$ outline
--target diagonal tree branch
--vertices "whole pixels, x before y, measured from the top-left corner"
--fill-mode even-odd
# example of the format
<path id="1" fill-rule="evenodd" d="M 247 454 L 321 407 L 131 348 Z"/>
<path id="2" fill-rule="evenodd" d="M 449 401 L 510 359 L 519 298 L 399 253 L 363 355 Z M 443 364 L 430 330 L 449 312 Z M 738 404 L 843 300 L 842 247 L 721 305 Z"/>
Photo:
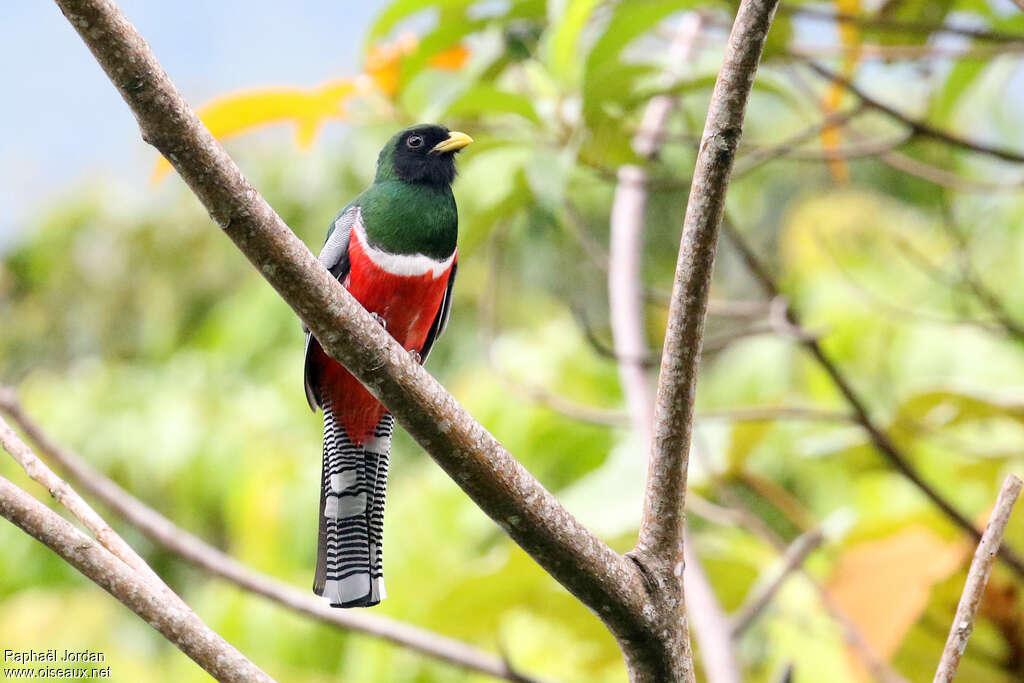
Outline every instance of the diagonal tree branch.
<path id="1" fill-rule="evenodd" d="M 850 407 L 853 413 L 852 419 L 862 427 L 877 450 L 890 464 L 893 468 L 905 477 L 941 510 L 952 521 L 977 541 L 981 540 L 981 533 L 970 520 L 939 492 L 927 482 L 905 454 L 871 416 L 865 402 L 846 376 L 826 353 L 815 337 L 808 337 L 801 342 L 807 350 L 825 372 Z M 766 295 L 774 299 L 779 298 L 781 294 L 777 283 L 745 238 L 730 220 L 725 220 L 722 228 L 738 252 L 746 267 L 758 282 Z M 1024 577 L 1024 561 L 1007 544 L 999 547 L 1000 558 L 1019 576 Z M 790 323 L 797 327 L 801 326 L 799 315 L 787 302 L 785 314 Z"/>
<path id="2" fill-rule="evenodd" d="M 0 410 L 8 415 L 47 458 L 58 464 L 81 489 L 93 496 L 157 544 L 211 574 L 300 613 L 327 624 L 385 639 L 395 644 L 456 665 L 507 680 L 528 683 L 532 679 L 516 671 L 503 659 L 482 651 L 467 643 L 370 612 L 332 609 L 322 600 L 250 568 L 178 526 L 95 469 L 78 454 L 61 446 L 33 419 L 25 412 L 13 389 L 0 386 Z"/>
<path id="3" fill-rule="evenodd" d="M 523 466 L 381 328 L 339 282 L 335 280 L 257 192 L 185 102 L 146 43 L 111 0 L 55 0 L 135 113 L 144 138 L 168 159 L 204 205 L 211 216 L 312 331 L 329 354 L 347 367 L 395 416 L 398 421 L 478 505 L 559 582 L 600 616 L 621 642 L 649 643 L 649 626 L 642 615 L 648 597 L 638 569 L 583 527 Z"/>
<path id="4" fill-rule="evenodd" d="M 763 581 L 759 579 L 754 588 L 737 610 L 731 625 L 732 638 L 740 638 L 747 629 L 755 622 L 768 606 L 785 581 L 792 573 L 801 568 L 807 558 L 824 540 L 823 532 L 817 528 L 803 534 L 795 539 L 786 550 L 780 566 L 772 570 L 770 575 Z"/>
<path id="5" fill-rule="evenodd" d="M 882 113 L 908 127 L 914 134 L 956 147 L 991 156 L 1010 162 L 1024 163 L 1024 154 L 1006 148 L 968 140 L 939 129 L 923 121 L 911 117 L 866 93 L 847 78 L 813 61 L 807 61 L 808 66 L 821 77 L 839 85 L 859 99 L 864 105 Z"/>
<path id="6" fill-rule="evenodd" d="M 51 496 L 72 513 L 95 537 L 112 554 L 137 572 L 159 590 L 170 590 L 152 569 L 119 534 L 114 531 L 106 522 L 77 492 L 45 465 L 15 433 L 4 420 L 0 417 L 0 444 L 23 468 L 29 477 L 47 489 Z M 4 404 L 6 396 L 0 395 L 0 407 Z"/>
<path id="7" fill-rule="evenodd" d="M 822 21 L 831 21 L 856 25 L 862 28 L 881 31 L 924 35 L 939 34 L 951 34 L 963 36 L 977 40 L 1011 44 L 1024 42 L 1024 38 L 1018 35 L 942 23 L 932 23 L 920 21 L 910 21 L 895 19 L 890 17 L 853 14 L 804 5 L 791 5 L 787 3 L 780 6 L 780 13 L 811 18 Z"/>
<path id="8" fill-rule="evenodd" d="M 983 596 L 996 555 L 1015 503 L 1024 483 L 1013 474 L 1007 476 L 1002 486 L 988 524 L 976 550 L 941 659 L 934 678 L 934 683 L 952 683 L 974 625 L 974 621 Z"/>
<path id="9" fill-rule="evenodd" d="M 209 627 L 179 598 L 163 585 L 141 572 L 83 533 L 66 520 L 5 478 L 0 477 L 0 514 L 48 547 L 87 577 L 120 601 L 163 635 L 172 643 L 204 669 L 220 681 L 244 683 L 273 681 L 270 677 Z M 17 451 L 28 460 L 35 458 L 28 447 L 4 424 L 3 448 Z M 69 493 L 70 488 L 64 483 L 61 492 L 53 492 L 59 500 L 73 500 L 78 497 Z M 102 526 L 108 529 L 107 542 L 113 533 L 103 521 Z M 80 513 L 82 508 L 72 502 Z"/>
<path id="10" fill-rule="evenodd" d="M 740 6 L 712 101 L 687 212 L 659 392 L 655 444 L 650 463 L 644 521 L 637 549 L 626 558 L 615 552 L 586 529 L 383 330 L 317 260 L 254 189 L 184 101 L 144 41 L 111 0 L 55 0 L 135 113 L 145 140 L 161 151 L 192 189 L 214 219 L 313 332 L 329 354 L 347 367 L 395 416 L 398 421 L 479 506 L 556 579 L 600 617 L 617 638 L 634 681 L 693 680 L 681 587 L 683 499 L 694 382 L 714 248 L 729 172 L 738 142 L 746 102 L 777 0 L 744 0 Z"/>

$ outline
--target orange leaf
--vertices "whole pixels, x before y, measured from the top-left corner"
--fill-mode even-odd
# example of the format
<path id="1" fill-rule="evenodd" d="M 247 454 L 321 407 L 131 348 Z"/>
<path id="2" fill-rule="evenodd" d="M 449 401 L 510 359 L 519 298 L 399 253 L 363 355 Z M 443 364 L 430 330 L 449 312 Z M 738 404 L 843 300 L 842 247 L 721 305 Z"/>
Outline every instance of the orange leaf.
<path id="1" fill-rule="evenodd" d="M 415 50 L 418 44 L 418 40 L 414 34 L 405 33 L 392 43 L 375 45 L 369 48 L 365 62 L 365 71 L 370 77 L 379 91 L 388 96 L 392 96 L 397 93 L 399 77 L 399 65 L 401 58 Z"/>
<path id="2" fill-rule="evenodd" d="M 469 49 L 462 45 L 458 45 L 454 47 L 436 54 L 430 60 L 430 65 L 437 69 L 454 71 L 460 69 L 464 66 L 470 55 Z"/>
<path id="3" fill-rule="evenodd" d="M 973 548 L 964 540 L 946 541 L 926 527 L 916 524 L 885 538 L 860 544 L 846 551 L 840 559 L 829 582 L 829 589 L 837 604 L 858 626 L 874 652 L 885 660 L 889 659 L 899 646 L 908 631 L 927 606 L 931 590 L 935 584 L 947 578 L 960 568 Z"/>
<path id="4" fill-rule="evenodd" d="M 419 42 L 415 35 L 406 32 L 392 43 L 375 45 L 370 48 L 366 56 L 365 71 L 371 78 L 380 92 L 390 97 L 395 95 L 398 91 L 401 60 L 417 49 Z M 429 63 L 435 68 L 445 70 L 457 70 L 463 67 L 470 54 L 468 48 L 458 45 L 431 56 Z"/>

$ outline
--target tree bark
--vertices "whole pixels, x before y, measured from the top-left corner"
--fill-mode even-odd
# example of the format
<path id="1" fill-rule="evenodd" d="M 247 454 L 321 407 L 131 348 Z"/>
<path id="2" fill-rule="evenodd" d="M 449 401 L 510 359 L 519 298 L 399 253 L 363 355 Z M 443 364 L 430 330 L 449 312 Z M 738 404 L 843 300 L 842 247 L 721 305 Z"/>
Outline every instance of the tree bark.
<path id="1" fill-rule="evenodd" d="M 715 251 L 731 169 L 741 135 L 746 106 L 765 41 L 778 0 L 746 0 L 740 4 L 710 104 L 690 191 L 670 305 L 656 402 L 654 439 L 650 456 L 643 517 L 638 542 L 630 555 L 644 570 L 658 609 L 659 630 L 666 634 L 661 642 L 667 653 L 673 653 L 668 670 L 649 665 L 635 672 L 636 681 L 694 680 L 685 660 L 689 645 L 681 579 L 683 571 L 684 504 L 696 382 Z"/>
<path id="2" fill-rule="evenodd" d="M 747 98 L 777 0 L 743 0 L 737 16 L 713 98 L 687 210 L 659 388 L 654 447 L 649 466 L 644 522 L 637 548 L 627 556 L 620 556 L 581 525 L 556 499 L 395 342 L 328 272 L 254 189 L 181 97 L 144 41 L 111 0 L 55 0 L 137 116 L 144 139 L 162 152 L 205 206 L 211 216 L 312 331 L 329 354 L 347 367 L 395 416 L 398 421 L 467 494 L 554 578 L 598 615 L 618 639 L 633 681 L 691 681 L 693 674 L 681 588 L 683 503 L 694 384 L 718 224 Z"/>

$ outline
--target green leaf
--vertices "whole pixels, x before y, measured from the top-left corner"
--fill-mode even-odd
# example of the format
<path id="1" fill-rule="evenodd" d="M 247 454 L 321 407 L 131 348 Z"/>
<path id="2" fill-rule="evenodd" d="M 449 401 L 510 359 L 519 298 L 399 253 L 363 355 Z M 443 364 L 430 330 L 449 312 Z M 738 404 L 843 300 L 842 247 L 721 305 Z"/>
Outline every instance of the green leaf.
<path id="1" fill-rule="evenodd" d="M 971 421 L 1001 418 L 1024 423 L 1024 403 L 1001 400 L 993 397 L 987 397 L 948 390 L 935 390 L 916 394 L 904 401 L 897 411 L 893 428 L 916 429 L 922 422 L 930 427 L 944 427 Z"/>
<path id="2" fill-rule="evenodd" d="M 455 9 L 462 9 L 472 4 L 473 0 L 398 0 L 386 8 L 378 17 L 367 33 L 366 44 L 369 45 L 379 41 L 384 37 L 398 24 L 404 20 L 429 9 L 437 9 L 443 12 Z"/>
<path id="3" fill-rule="evenodd" d="M 556 24 L 550 38 L 550 69 L 556 78 L 566 83 L 574 82 L 578 76 L 578 66 L 579 62 L 578 45 L 580 35 L 589 18 L 601 0 L 579 0 L 575 2 L 569 2 L 563 15 Z"/>
<path id="4" fill-rule="evenodd" d="M 763 52 L 762 62 L 769 59 L 785 54 L 785 50 L 791 41 L 793 36 L 792 22 L 790 16 L 777 14 L 773 21 L 767 36 Z"/>
<path id="5" fill-rule="evenodd" d="M 639 83 L 650 80 L 659 73 L 653 65 L 613 62 L 604 66 L 599 74 L 588 80 L 583 100 L 583 116 L 590 126 L 596 125 L 600 115 L 607 113 L 604 107 L 612 102 L 622 110 L 646 102 L 631 94 L 640 89 Z"/>
<path id="6" fill-rule="evenodd" d="M 887 10 L 879 13 L 880 18 L 941 25 L 954 5 L 954 0 L 905 0 L 901 2 L 888 4 Z M 917 32 L 909 34 L 890 31 L 878 33 L 877 39 L 879 43 L 891 45 L 923 44 L 929 39 L 929 35 L 921 32 Z"/>
<path id="7" fill-rule="evenodd" d="M 960 100 L 969 90 L 989 64 L 985 61 L 975 60 L 958 60 L 954 65 L 941 88 L 936 91 L 931 103 L 931 115 L 940 122 L 947 122 L 956 109 Z"/>
<path id="8" fill-rule="evenodd" d="M 623 2 L 618 5 L 603 32 L 588 54 L 585 67 L 586 80 L 610 62 L 617 60 L 622 50 L 636 38 L 654 27 L 671 14 L 692 7 L 693 3 L 688 0 L 650 0 L 643 2 Z"/>
<path id="9" fill-rule="evenodd" d="M 444 114 L 444 118 L 463 116 L 479 116 L 505 113 L 517 115 L 540 125 L 541 121 L 530 99 L 522 95 L 503 90 L 491 85 L 477 85 L 465 91 L 450 104 Z"/>
<path id="10" fill-rule="evenodd" d="M 747 460 L 751 454 L 761 442 L 774 425 L 771 421 L 757 422 L 738 422 L 732 427 L 730 441 L 726 455 L 727 465 L 730 472 L 738 472 L 743 470 Z"/>
<path id="11" fill-rule="evenodd" d="M 591 125 L 605 102 L 610 99 L 620 99 L 623 93 L 629 93 L 640 78 L 655 73 L 655 67 L 624 63 L 620 59 L 621 51 L 642 34 L 650 30 L 668 16 L 692 5 L 685 0 L 651 0 L 638 3 L 622 3 L 618 5 L 603 32 L 589 53 L 585 62 L 583 82 L 584 116 Z"/>

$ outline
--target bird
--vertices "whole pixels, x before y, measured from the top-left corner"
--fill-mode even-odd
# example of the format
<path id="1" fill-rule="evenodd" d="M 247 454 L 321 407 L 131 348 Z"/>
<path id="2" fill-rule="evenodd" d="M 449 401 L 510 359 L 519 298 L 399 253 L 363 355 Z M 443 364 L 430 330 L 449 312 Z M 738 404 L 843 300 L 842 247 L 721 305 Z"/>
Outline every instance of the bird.
<path id="1" fill-rule="evenodd" d="M 435 124 L 419 124 L 397 132 L 380 150 L 374 182 L 338 213 L 330 227 L 318 260 L 419 363 L 423 363 L 448 324 L 458 260 L 458 212 L 451 186 L 456 176 L 455 155 L 473 141 L 469 135 Z M 312 411 L 322 409 L 324 437 L 316 569 L 313 590 L 336 607 L 371 607 L 386 597 L 382 559 L 383 516 L 393 424 L 392 416 L 353 375 L 324 351 L 317 339 L 306 330 L 303 388 Z"/>

